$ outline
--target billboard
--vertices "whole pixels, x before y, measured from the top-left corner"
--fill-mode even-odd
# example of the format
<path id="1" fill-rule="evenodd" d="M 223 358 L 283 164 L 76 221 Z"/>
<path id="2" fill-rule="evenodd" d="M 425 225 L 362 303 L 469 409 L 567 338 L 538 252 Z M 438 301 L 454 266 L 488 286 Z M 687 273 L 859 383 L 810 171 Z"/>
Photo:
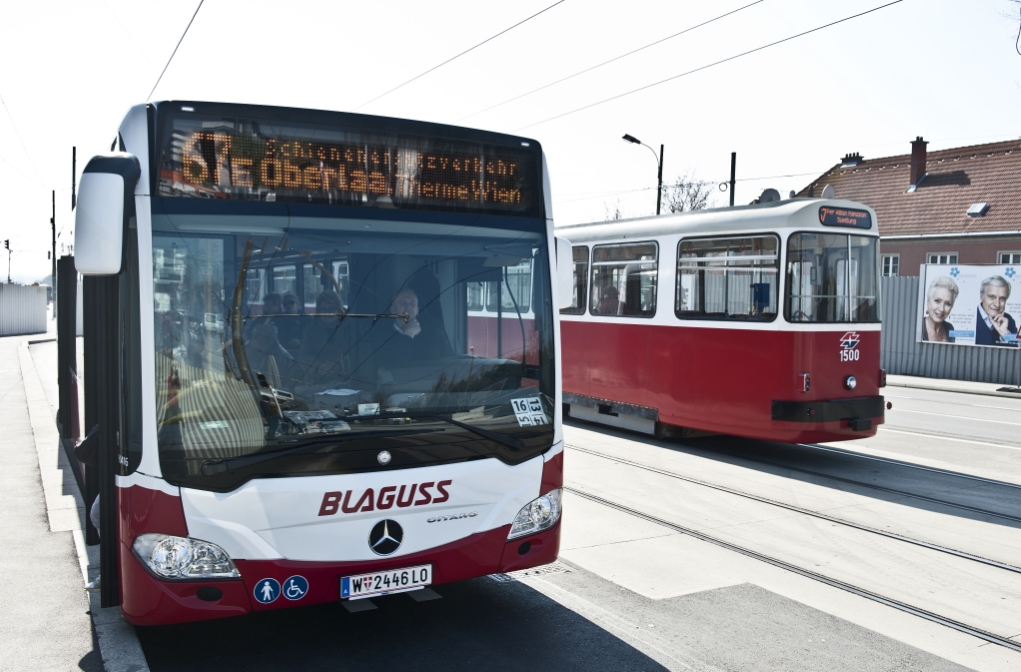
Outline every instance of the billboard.
<path id="1" fill-rule="evenodd" d="M 950 264 L 946 265 L 923 265 L 920 270 L 920 289 L 917 341 L 959 345 L 1018 348 L 1018 322 L 1021 317 L 1021 265 L 972 265 Z"/>

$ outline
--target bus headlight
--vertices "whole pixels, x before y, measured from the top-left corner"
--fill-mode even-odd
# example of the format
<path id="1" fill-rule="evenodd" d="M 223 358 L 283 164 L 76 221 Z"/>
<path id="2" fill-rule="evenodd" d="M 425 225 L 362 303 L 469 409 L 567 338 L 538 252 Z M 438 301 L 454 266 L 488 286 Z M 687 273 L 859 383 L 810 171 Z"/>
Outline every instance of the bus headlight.
<path id="1" fill-rule="evenodd" d="M 557 522 L 561 513 L 561 489 L 557 488 L 539 497 L 527 504 L 519 511 L 514 520 L 508 536 L 508 541 L 517 538 L 542 531 L 551 527 Z"/>
<path id="2" fill-rule="evenodd" d="M 132 547 L 136 555 L 150 571 L 162 578 L 175 579 L 238 578 L 240 574 L 232 561 L 224 550 L 215 544 L 198 540 L 163 534 L 148 533 L 137 536 Z"/>

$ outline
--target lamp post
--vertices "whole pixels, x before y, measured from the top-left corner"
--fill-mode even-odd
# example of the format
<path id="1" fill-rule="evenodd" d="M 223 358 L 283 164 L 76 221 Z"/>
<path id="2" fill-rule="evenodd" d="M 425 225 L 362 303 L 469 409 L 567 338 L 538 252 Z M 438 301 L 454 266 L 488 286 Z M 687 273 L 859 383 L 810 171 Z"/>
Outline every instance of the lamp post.
<path id="1" fill-rule="evenodd" d="M 660 149 L 657 161 L 658 163 L 658 187 L 657 194 L 656 215 L 658 216 L 661 210 L 663 162 L 664 146 L 662 143 Z M 624 134 L 622 139 L 630 143 L 642 145 L 649 149 L 653 154 L 655 159 L 656 155 L 655 150 L 629 134 Z"/>

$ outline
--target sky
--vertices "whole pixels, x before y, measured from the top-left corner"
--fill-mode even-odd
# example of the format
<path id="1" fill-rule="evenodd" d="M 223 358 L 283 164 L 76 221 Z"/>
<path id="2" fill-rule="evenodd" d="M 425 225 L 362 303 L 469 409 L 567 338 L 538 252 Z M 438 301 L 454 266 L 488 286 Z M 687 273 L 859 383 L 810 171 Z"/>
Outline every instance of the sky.
<path id="1" fill-rule="evenodd" d="M 554 217 L 558 224 L 602 220 L 617 209 L 627 218 L 655 213 L 657 157 L 646 148 L 622 141 L 625 132 L 664 152 L 664 183 L 683 175 L 715 184 L 729 180 L 730 152 L 737 152 L 737 204 L 748 203 L 769 186 L 785 195 L 803 187 L 851 151 L 867 158 L 908 153 L 910 141 L 921 134 L 936 149 L 1021 138 L 1021 55 L 1017 50 L 1019 4 L 1010 0 L 909 0 L 711 67 L 713 63 L 885 4 L 891 0 L 658 0 L 562 0 L 532 0 L 500 3 L 389 0 L 385 3 L 246 0 L 206 0 L 161 80 L 155 84 L 199 3 L 195 0 L 86 0 L 62 1 L 4 2 L 0 19 L 0 239 L 10 240 L 12 279 L 31 283 L 49 274 L 51 191 L 56 190 L 58 253 L 73 241 L 71 147 L 77 145 L 79 174 L 90 156 L 106 151 L 128 107 L 151 100 L 185 99 L 270 104 L 364 113 L 447 123 L 521 135 L 542 143 L 551 174 Z M 490 107 L 730 12 L 734 13 L 626 57 L 498 107 Z M 380 95 L 522 21 L 518 26 L 387 95 Z M 577 112 L 573 111 L 663 80 L 671 80 Z M 715 205 L 726 205 L 730 195 L 714 188 Z"/>

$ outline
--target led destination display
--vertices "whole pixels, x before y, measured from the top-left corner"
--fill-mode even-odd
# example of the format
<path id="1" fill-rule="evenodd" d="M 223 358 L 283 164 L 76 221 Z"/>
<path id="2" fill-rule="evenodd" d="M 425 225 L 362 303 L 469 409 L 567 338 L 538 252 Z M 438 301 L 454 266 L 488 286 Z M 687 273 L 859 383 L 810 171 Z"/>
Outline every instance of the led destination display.
<path id="1" fill-rule="evenodd" d="M 490 145 L 465 141 L 346 130 L 340 128 L 239 119 L 233 120 L 203 118 L 195 115 L 172 116 L 162 149 L 158 189 L 161 196 L 310 203 L 391 208 L 429 209 L 531 215 L 537 214 L 539 186 L 538 153 L 533 149 Z"/>

